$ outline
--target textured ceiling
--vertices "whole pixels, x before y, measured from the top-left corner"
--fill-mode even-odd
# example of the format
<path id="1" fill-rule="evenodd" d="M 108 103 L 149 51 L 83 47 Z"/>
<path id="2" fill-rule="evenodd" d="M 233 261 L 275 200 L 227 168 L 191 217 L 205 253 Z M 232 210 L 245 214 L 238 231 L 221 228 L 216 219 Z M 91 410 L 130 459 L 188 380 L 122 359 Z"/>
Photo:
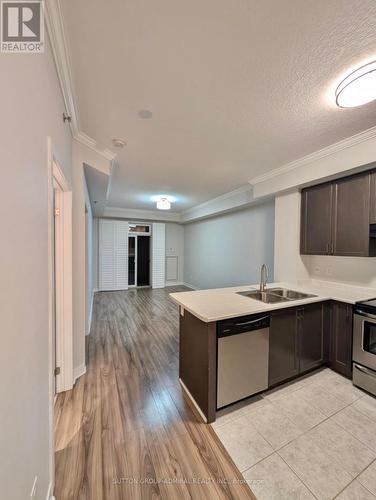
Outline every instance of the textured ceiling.
<path id="1" fill-rule="evenodd" d="M 106 147 L 118 152 L 119 165 L 111 185 L 109 205 L 133 208 L 154 208 L 149 196 L 160 193 L 173 195 L 177 198 L 174 209 L 180 211 L 241 186 L 254 177 L 368 128 L 376 124 L 376 104 L 372 103 L 360 108 L 344 110 L 334 106 L 333 87 L 348 69 L 359 63 L 376 58 L 376 1 L 370 0 L 154 0 L 60 0 L 71 55 L 73 77 L 78 106 L 81 130 Z M 110 140 L 114 137 L 126 138 L 127 146 L 121 150 L 114 150 Z M 141 119 L 138 114 L 141 109 L 153 112 L 152 119 Z"/>

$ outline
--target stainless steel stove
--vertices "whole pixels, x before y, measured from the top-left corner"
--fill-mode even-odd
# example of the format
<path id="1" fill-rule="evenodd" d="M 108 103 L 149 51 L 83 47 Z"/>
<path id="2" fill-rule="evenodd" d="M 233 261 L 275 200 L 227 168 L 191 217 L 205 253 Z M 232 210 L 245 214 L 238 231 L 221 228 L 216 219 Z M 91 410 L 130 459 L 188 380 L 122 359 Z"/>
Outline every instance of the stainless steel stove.
<path id="1" fill-rule="evenodd" d="M 354 313 L 353 336 L 353 381 L 354 385 L 358 386 L 376 396 L 376 299 L 356 303 Z"/>

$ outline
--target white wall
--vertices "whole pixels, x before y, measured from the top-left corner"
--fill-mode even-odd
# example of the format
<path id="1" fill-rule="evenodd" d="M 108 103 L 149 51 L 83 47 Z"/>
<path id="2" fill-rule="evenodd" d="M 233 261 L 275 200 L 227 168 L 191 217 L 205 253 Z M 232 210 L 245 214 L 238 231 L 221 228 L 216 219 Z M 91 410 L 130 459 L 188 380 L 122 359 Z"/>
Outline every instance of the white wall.
<path id="1" fill-rule="evenodd" d="M 94 266 L 93 259 L 93 226 L 94 222 L 90 199 L 85 179 L 84 176 L 83 182 L 85 201 L 85 206 L 87 211 L 85 223 L 86 227 L 86 236 L 85 240 L 86 250 L 86 265 L 85 269 L 86 279 L 86 311 L 85 316 L 86 334 L 90 333 L 91 322 L 94 293 L 94 274 L 93 270 Z"/>
<path id="2" fill-rule="evenodd" d="M 85 186 L 84 165 L 86 164 L 104 173 L 109 175 L 111 167 L 111 162 L 95 151 L 75 140 L 73 142 L 72 167 L 73 201 L 73 359 L 74 373 L 75 377 L 80 376 L 85 371 L 85 338 L 87 326 L 86 321 L 86 313 L 88 300 L 86 278 L 86 259 L 87 253 L 85 231 L 85 204 L 88 203 L 88 194 Z"/>
<path id="3" fill-rule="evenodd" d="M 197 288 L 213 288 L 258 283 L 260 278 L 260 268 L 263 262 L 268 265 L 270 272 L 270 279 L 273 280 L 274 238 L 274 202 L 273 200 L 238 211 L 185 225 L 184 244 L 184 281 Z"/>
<path id="4" fill-rule="evenodd" d="M 47 136 L 51 136 L 57 158 L 67 178 L 71 181 L 71 137 L 68 125 L 61 120 L 64 107 L 48 40 L 45 53 L 40 55 L 0 54 L 1 137 L 0 162 L 2 193 L 0 200 L 0 211 L 2 215 L 2 233 L 0 249 L 0 300 L 1 322 L 0 377 L 0 471 L 1 499 L 24 500 L 29 497 L 34 478 L 37 474 L 37 498 L 45 500 L 50 479 L 49 460 L 50 443 L 49 424 L 49 380 L 51 376 L 49 365 L 48 257 L 47 186 Z"/>
<path id="5" fill-rule="evenodd" d="M 166 258 L 171 257 L 176 257 L 178 264 L 178 275 L 175 281 L 178 283 L 182 283 L 184 280 L 184 226 L 174 223 L 166 223 Z M 174 282 L 166 280 L 166 286 L 173 285 Z"/>
<path id="6" fill-rule="evenodd" d="M 296 190 L 292 192 L 282 194 L 276 197 L 275 202 L 275 236 L 274 277 L 276 282 L 281 281 L 289 283 L 293 283 L 303 279 L 308 279 L 309 275 L 300 255 L 300 192 Z"/>
<path id="7" fill-rule="evenodd" d="M 94 218 L 93 221 L 92 245 L 92 259 L 93 257 L 92 266 L 92 272 L 93 292 L 98 291 L 99 287 L 98 269 L 99 259 L 99 218 Z"/>

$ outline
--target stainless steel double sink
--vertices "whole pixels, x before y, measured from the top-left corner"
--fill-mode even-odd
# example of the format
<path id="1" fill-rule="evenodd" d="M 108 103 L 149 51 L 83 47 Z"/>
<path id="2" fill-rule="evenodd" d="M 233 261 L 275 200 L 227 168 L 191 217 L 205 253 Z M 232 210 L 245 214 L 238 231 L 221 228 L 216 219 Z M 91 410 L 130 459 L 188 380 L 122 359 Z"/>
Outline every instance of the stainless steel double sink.
<path id="1" fill-rule="evenodd" d="M 304 299 L 309 298 L 316 297 L 316 295 L 304 293 L 288 289 L 282 288 L 271 288 L 264 291 L 254 290 L 249 290 L 235 293 L 266 303 L 272 303 L 287 302 L 291 301 Z"/>

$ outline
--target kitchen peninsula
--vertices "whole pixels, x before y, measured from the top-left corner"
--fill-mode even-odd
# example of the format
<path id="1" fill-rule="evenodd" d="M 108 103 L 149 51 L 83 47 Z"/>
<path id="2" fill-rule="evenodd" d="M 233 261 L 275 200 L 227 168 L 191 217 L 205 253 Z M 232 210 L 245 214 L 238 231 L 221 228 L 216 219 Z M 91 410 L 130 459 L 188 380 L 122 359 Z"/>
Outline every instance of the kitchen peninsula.
<path id="1" fill-rule="evenodd" d="M 228 384 L 235 372 L 237 382 L 232 388 L 234 395 L 232 402 L 285 382 L 320 366 L 325 365 L 350 378 L 352 361 L 352 314 L 353 304 L 376 296 L 376 290 L 334 283 L 311 280 L 298 284 L 278 283 L 268 284 L 265 297 L 261 298 L 258 285 L 171 293 L 170 297 L 179 307 L 180 326 L 179 379 L 185 391 L 205 421 L 209 423 L 215 421 L 217 408 L 225 406 L 218 380 L 221 375 L 227 396 L 232 387 Z M 258 335 L 257 343 L 248 342 L 229 349 L 230 329 L 234 332 L 243 334 L 251 332 Z M 250 381 L 250 372 L 255 379 L 257 390 L 252 392 L 243 392 L 243 397 L 236 396 L 244 383 Z M 223 337 L 224 350 L 218 347 Z M 236 356 L 243 357 L 243 362 L 237 362 Z M 224 367 L 222 376 L 220 368 L 221 359 Z M 264 372 L 264 385 L 259 385 Z"/>

